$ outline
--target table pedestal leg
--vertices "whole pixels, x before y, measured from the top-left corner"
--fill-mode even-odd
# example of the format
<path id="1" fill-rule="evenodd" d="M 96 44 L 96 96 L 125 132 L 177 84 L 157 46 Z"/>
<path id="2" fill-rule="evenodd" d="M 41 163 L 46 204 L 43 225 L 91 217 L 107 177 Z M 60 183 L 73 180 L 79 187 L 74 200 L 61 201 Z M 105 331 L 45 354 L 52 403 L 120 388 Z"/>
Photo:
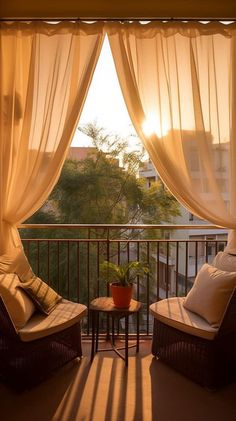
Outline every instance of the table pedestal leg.
<path id="1" fill-rule="evenodd" d="M 90 361 L 92 362 L 94 357 L 94 353 L 95 337 L 95 321 L 96 317 L 95 313 L 97 312 L 93 311 L 91 312 L 92 324 L 92 339 L 91 350 L 91 354 Z"/>
<path id="2" fill-rule="evenodd" d="M 96 324 L 95 322 L 96 326 L 96 342 L 95 351 L 97 354 L 98 348 L 99 332 L 99 312 L 96 312 Z"/>
<path id="3" fill-rule="evenodd" d="M 128 366 L 128 340 L 129 328 L 128 324 L 129 324 L 128 316 L 125 316 L 125 365 Z"/>
<path id="4" fill-rule="evenodd" d="M 114 318 L 112 315 L 112 336 L 111 341 L 113 346 L 115 346 L 115 329 L 114 322 L 115 324 L 114 319 Z"/>

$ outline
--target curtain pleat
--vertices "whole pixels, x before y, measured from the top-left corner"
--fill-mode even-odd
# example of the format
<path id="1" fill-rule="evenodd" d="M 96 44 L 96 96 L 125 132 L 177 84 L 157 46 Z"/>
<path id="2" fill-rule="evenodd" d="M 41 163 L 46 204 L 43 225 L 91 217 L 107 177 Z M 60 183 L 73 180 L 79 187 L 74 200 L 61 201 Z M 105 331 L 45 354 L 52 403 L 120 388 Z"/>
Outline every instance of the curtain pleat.
<path id="1" fill-rule="evenodd" d="M 15 22 L 7 23 L 0 23 L 0 163 L 0 255 L 13 247 L 22 246 L 16 226 L 40 208 L 50 193 L 58 179 L 63 164 L 74 132 L 78 122 L 104 39 L 104 28 L 103 23 L 94 23 L 62 22 L 54 24 L 42 22 L 19 23 Z"/>
<path id="2" fill-rule="evenodd" d="M 145 24 L 135 22 L 131 23 L 108 23 L 106 28 L 120 84 L 129 113 L 137 133 L 142 140 L 156 169 L 163 181 L 177 199 L 192 213 L 212 223 L 232 230 L 228 240 L 228 250 L 236 247 L 236 188 L 235 184 L 236 158 L 236 87 L 236 27 L 235 23 L 227 25 L 215 22 L 205 24 L 193 22 L 153 23 Z"/>

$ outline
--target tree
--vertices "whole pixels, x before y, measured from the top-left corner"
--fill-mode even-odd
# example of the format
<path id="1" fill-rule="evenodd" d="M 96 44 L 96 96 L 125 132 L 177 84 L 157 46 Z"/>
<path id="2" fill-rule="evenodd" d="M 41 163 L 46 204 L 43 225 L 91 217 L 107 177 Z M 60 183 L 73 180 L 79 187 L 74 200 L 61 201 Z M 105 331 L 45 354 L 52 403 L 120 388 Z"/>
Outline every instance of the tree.
<path id="1" fill-rule="evenodd" d="M 164 187 L 161 181 L 154 184 L 147 190 L 142 179 L 136 178 L 141 163 L 142 153 L 138 151 L 127 151 L 127 141 L 117 136 L 109 135 L 102 129 L 93 124 L 89 124 L 81 130 L 91 138 L 94 148 L 90 156 L 81 161 L 71 160 L 66 160 L 61 176 L 54 190 L 48 200 L 46 208 L 55 209 L 55 216 L 58 222 L 63 223 L 110 224 L 145 223 L 160 223 L 170 221 L 172 217 L 179 214 L 177 202 L 173 197 Z"/>

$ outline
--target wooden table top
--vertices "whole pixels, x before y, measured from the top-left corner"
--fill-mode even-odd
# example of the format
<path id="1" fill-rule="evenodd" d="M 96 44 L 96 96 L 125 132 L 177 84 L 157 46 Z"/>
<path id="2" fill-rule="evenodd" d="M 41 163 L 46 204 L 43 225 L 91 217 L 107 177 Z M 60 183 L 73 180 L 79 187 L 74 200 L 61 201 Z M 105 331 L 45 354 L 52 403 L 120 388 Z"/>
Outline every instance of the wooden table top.
<path id="1" fill-rule="evenodd" d="M 114 306 L 114 303 L 112 297 L 101 297 L 94 299 L 90 304 L 90 310 L 118 313 L 128 313 L 126 314 L 137 312 L 139 311 L 141 307 L 141 303 L 138 301 L 132 299 L 129 307 L 127 308 L 118 308 Z"/>

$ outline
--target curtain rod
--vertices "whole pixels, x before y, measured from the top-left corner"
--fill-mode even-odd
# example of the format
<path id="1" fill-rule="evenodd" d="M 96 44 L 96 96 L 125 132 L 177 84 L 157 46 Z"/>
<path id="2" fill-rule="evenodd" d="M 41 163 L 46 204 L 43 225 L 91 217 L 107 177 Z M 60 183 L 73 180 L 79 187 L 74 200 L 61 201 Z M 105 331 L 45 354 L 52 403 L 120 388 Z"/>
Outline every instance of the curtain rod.
<path id="1" fill-rule="evenodd" d="M 117 18 L 105 17 L 104 18 L 100 17 L 89 18 L 83 17 L 84 18 L 78 17 L 45 17 L 41 18 L 37 17 L 31 17 L 33 18 L 26 17 L 28 18 L 0 18 L 0 22 L 10 22 L 15 21 L 20 22 L 43 21 L 53 22 L 64 21 L 84 21 L 88 22 L 105 21 L 112 21 L 116 22 L 117 21 L 122 23 L 133 21 L 140 21 L 144 22 L 147 21 L 155 22 L 159 22 L 172 21 L 170 22 L 179 21 L 195 21 L 200 22 L 198 21 L 204 22 L 219 21 L 223 22 L 225 21 L 236 22 L 236 17 L 232 18 L 232 17 L 225 18 L 195 17 L 160 17 L 156 18 L 150 17 L 151 18 L 145 17 L 146 18 L 138 17 Z"/>

